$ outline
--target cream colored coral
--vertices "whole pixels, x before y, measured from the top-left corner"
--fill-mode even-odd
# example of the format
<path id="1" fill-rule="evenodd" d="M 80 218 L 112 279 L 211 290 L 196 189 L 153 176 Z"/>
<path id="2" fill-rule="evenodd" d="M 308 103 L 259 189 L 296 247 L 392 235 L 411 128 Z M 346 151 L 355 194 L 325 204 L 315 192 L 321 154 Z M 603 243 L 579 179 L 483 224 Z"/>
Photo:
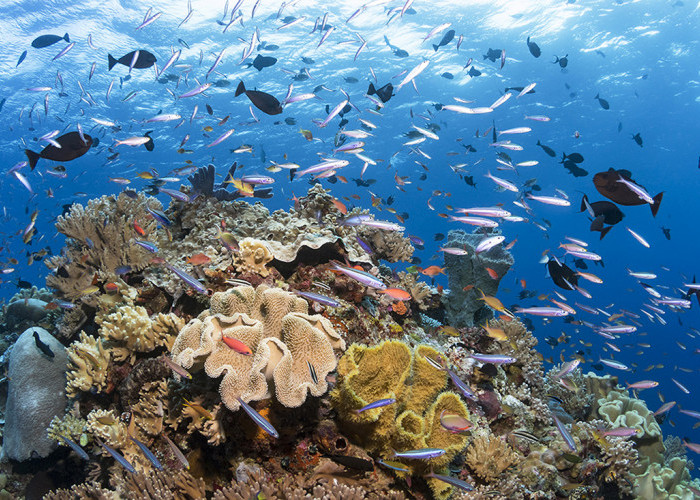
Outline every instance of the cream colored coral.
<path id="1" fill-rule="evenodd" d="M 274 256 L 268 247 L 264 242 L 250 238 L 246 238 L 239 242 L 240 251 L 236 254 L 234 264 L 238 272 L 252 272 L 265 277 L 269 275 L 269 270 L 265 267 L 267 263 L 273 260 Z"/>
<path id="2" fill-rule="evenodd" d="M 100 438 L 108 445 L 117 448 L 124 448 L 128 443 L 128 436 L 127 427 L 112 410 L 94 409 L 87 416 L 87 431 L 94 436 Z"/>
<path id="3" fill-rule="evenodd" d="M 345 343 L 326 318 L 318 315 L 309 315 L 306 301 L 287 291 L 262 285 L 256 289 L 252 287 L 238 287 L 213 295 L 211 308 L 183 328 L 175 341 L 172 352 L 175 361 L 188 369 L 195 365 L 204 367 L 206 374 L 213 379 L 224 375 L 219 389 L 222 400 L 228 409 L 235 411 L 239 408 L 238 397 L 246 401 L 259 400 L 270 397 L 269 381 L 274 380 L 276 396 L 281 403 L 289 407 L 301 406 L 308 392 L 319 397 L 327 390 L 326 375 L 336 367 L 335 349 L 345 350 Z M 253 356 L 247 356 L 232 349 L 222 342 L 222 337 L 230 337 L 242 342 L 251 349 Z M 311 369 L 316 372 L 317 382 L 312 381 Z"/>
<path id="4" fill-rule="evenodd" d="M 137 352 L 149 352 L 159 346 L 166 346 L 171 344 L 175 329 L 182 323 L 170 320 L 168 315 L 157 315 L 154 322 L 149 316 L 145 308 L 138 306 L 122 305 L 114 312 L 103 317 L 96 317 L 96 321 L 100 326 L 100 334 L 106 347 L 110 350 L 113 358 L 117 361 L 129 360 L 132 364 Z"/>
<path id="5" fill-rule="evenodd" d="M 468 466 L 477 476 L 487 482 L 493 482 L 504 470 L 518 462 L 519 456 L 510 446 L 500 439 L 492 435 L 482 435 L 476 437 L 472 442 L 467 449 L 465 459 Z"/>
<path id="6" fill-rule="evenodd" d="M 132 418 L 134 421 L 134 427 L 142 431 L 145 435 L 152 436 L 158 435 L 162 430 L 163 426 L 164 406 L 162 400 L 167 393 L 167 382 L 162 381 L 150 382 L 146 383 L 139 392 L 139 399 L 137 403 L 131 407 Z M 135 436 L 139 438 L 142 436 Z"/>
<path id="7" fill-rule="evenodd" d="M 75 397 L 78 392 L 83 392 L 94 389 L 99 393 L 107 384 L 108 367 L 110 360 L 110 354 L 103 346 L 101 340 L 90 336 L 81 330 L 78 342 L 74 342 L 68 347 L 67 352 L 69 359 L 69 364 L 66 374 L 67 381 L 66 394 L 70 397 Z"/>
<path id="8" fill-rule="evenodd" d="M 56 416 L 51 421 L 47 430 L 48 437 L 59 442 L 59 444 L 65 444 L 65 441 L 60 437 L 62 436 L 76 442 L 80 442 L 87 424 L 85 420 L 74 416 L 69 413 L 62 417 Z"/>

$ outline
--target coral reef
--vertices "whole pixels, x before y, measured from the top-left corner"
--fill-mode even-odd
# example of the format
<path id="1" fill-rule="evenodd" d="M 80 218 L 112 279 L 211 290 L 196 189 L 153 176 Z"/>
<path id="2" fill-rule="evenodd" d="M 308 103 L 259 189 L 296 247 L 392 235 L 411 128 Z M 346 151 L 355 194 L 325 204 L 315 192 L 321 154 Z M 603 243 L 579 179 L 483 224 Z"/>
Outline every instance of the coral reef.
<path id="1" fill-rule="evenodd" d="M 251 238 L 245 238 L 239 242 L 240 250 L 236 254 L 234 258 L 234 265 L 238 273 L 255 273 L 265 277 L 269 275 L 269 272 L 265 266 L 273 260 L 274 256 L 265 243 Z"/>
<path id="2" fill-rule="evenodd" d="M 500 281 L 514 263 L 513 256 L 500 245 L 482 253 L 477 256 L 475 251 L 478 244 L 484 238 L 484 234 L 469 234 L 461 230 L 451 230 L 448 234 L 447 242 L 445 246 L 463 248 L 467 250 L 468 254 L 463 256 L 445 253 L 445 265 L 447 269 L 449 292 L 442 297 L 449 323 L 456 327 L 479 325 L 494 316 L 491 309 L 481 300 L 479 290 L 490 297 L 496 294 Z M 489 268 L 497 274 L 498 278 L 494 279 L 486 269 Z M 464 289 L 471 284 L 472 288 Z"/>
<path id="3" fill-rule="evenodd" d="M 466 463 L 475 475 L 487 483 L 493 482 L 499 475 L 509 467 L 516 464 L 520 460 L 520 456 L 507 444 L 497 437 L 485 435 L 479 435 L 474 438 L 467 448 L 465 458 Z"/>
<path id="4" fill-rule="evenodd" d="M 93 390 L 98 393 L 106 387 L 109 373 L 108 368 L 110 361 L 110 352 L 104 348 L 102 341 L 98 338 L 92 337 L 81 331 L 78 341 L 72 343 L 67 350 L 69 364 L 66 374 L 67 383 L 66 392 L 69 397 L 75 397 L 78 393 Z"/>
<path id="5" fill-rule="evenodd" d="M 175 361 L 187 369 L 204 367 L 206 374 L 213 379 L 223 375 L 219 391 L 224 405 L 235 412 L 239 407 L 238 397 L 248 401 L 270 398 L 269 380 L 274 380 L 276 399 L 285 406 L 296 407 L 303 403 L 308 392 L 318 397 L 327 391 L 326 375 L 336 367 L 335 349 L 345 350 L 345 343 L 326 318 L 319 315 L 308 315 L 308 305 L 305 300 L 281 289 L 261 285 L 257 288 L 242 286 L 214 294 L 210 308 L 183 328 L 176 339 L 172 351 Z M 251 350 L 252 356 L 243 355 L 223 342 L 225 336 L 241 342 Z"/>

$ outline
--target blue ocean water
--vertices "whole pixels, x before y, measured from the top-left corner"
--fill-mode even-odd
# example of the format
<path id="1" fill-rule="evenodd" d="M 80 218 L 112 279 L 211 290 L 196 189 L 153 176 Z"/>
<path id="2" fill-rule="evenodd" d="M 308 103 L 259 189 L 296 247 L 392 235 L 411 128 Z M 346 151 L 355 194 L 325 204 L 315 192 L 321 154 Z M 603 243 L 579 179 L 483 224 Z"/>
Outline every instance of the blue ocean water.
<path id="1" fill-rule="evenodd" d="M 528 221 L 500 224 L 517 263 L 501 282 L 498 298 L 507 306 L 547 305 L 536 297 L 557 290 L 573 300 L 614 314 L 622 308 L 636 313 L 653 298 L 626 269 L 657 273 L 651 284 L 664 296 L 682 298 L 697 269 L 698 106 L 698 7 L 688 2 L 416 1 L 400 16 L 403 2 L 371 2 L 348 22 L 362 2 L 310 2 L 244 1 L 230 26 L 233 0 L 224 15 L 226 1 L 193 1 L 190 19 L 186 1 L 140 1 L 5 1 L 0 9 L 0 30 L 4 38 L 0 67 L 0 149 L 6 174 L 0 177 L 2 194 L 2 295 L 6 300 L 16 292 L 18 279 L 42 286 L 48 271 L 40 261 L 27 266 L 28 254 L 49 247 L 55 254 L 64 243 L 52 224 L 66 205 L 121 191 L 124 187 L 109 178 L 129 178 L 129 188 L 142 189 L 150 183 L 136 175 L 155 168 L 162 177 L 183 166 L 214 164 L 222 177 L 234 160 L 245 165 L 242 172 L 265 174 L 272 161 L 310 166 L 332 155 L 340 117 L 322 129 L 312 120 L 322 120 L 347 94 L 354 108 L 346 114 L 347 128 L 360 129 L 359 117 L 374 124 L 362 154 L 377 161 L 363 172 L 363 160 L 339 153 L 351 163 L 337 172 L 348 181 L 319 181 L 348 206 L 372 207 L 372 197 L 383 200 L 372 212 L 380 219 L 398 221 L 390 209 L 403 216 L 406 232 L 425 240 L 424 249 L 415 252 L 423 267 L 444 264 L 435 235 L 464 227 L 441 216 L 458 207 L 502 205 Z M 685 409 L 700 410 L 695 403 L 700 305 L 693 296 L 691 309 L 662 307 L 664 325 L 641 314 L 641 328 L 615 342 L 622 351 L 613 357 L 636 369 L 632 372 L 600 371 L 619 375 L 622 382 L 655 379 L 660 387 L 640 393 L 652 410 L 673 399 Z M 584 193 L 593 201 L 605 200 L 593 186 L 593 175 L 611 168 L 627 170 L 650 194 L 665 193 L 656 218 L 646 205 L 621 207 L 626 217 L 601 240 L 579 208 Z M 564 258 L 559 245 L 568 236 L 587 241 L 589 250 L 602 256 L 602 266 L 588 261 L 589 270 L 604 280 L 602 286 L 581 281 L 593 298 L 555 288 L 540 261 L 544 252 Z M 554 319 L 531 318 L 545 358 L 584 352 L 586 369 L 611 354 L 603 339 L 587 327 Z M 65 163 L 65 179 L 54 169 L 59 163 L 41 159 L 33 172 L 27 166 L 18 170 L 31 186 L 32 194 L 9 169 L 25 159 L 24 148 L 38 152 L 48 144 L 36 139 L 54 130 L 75 131 L 78 124 L 101 142 L 81 158 Z M 268 116 L 234 93 L 240 79 L 247 88 L 266 92 L 282 100 L 292 84 L 292 95 L 315 92 L 318 98 L 288 104 L 281 115 Z M 174 50 L 182 50 L 179 60 L 163 74 L 174 77 L 157 82 L 153 68 L 131 70 L 120 64 L 108 72 L 108 53 L 117 58 L 138 49 L 154 53 L 161 69 Z M 291 180 L 286 170 L 275 173 L 274 197 L 263 202 L 271 209 L 287 208 L 311 186 L 307 176 Z M 488 108 L 509 88 L 534 84 L 535 93 L 509 99 L 491 113 L 463 114 L 438 108 L 446 104 Z M 531 214 L 516 205 L 530 180 L 542 189 L 532 194 L 570 198 L 571 207 L 552 206 L 527 200 Z M 663 432 L 700 440 L 694 420 L 675 411 L 663 424 Z M 378 113 L 365 95 L 369 81 L 377 87 L 392 82 L 396 93 Z M 68 41 L 37 49 L 29 45 L 38 35 L 66 33 L 74 45 L 63 57 L 53 60 Z M 532 132 L 497 137 L 522 146 L 522 152 L 493 146 L 492 126 L 498 131 L 527 126 Z M 174 98 L 201 84 L 222 50 L 224 56 L 206 81 L 228 81 L 192 98 Z M 587 175 L 575 178 L 561 164 L 562 153 L 581 153 Z M 406 147 L 407 133 L 432 123 L 439 138 Z M 154 151 L 114 143 L 143 133 L 153 129 Z M 517 184 L 521 193 L 497 190 L 487 172 Z M 185 122 L 141 123 L 161 112 L 180 114 Z M 259 54 L 277 58 L 277 63 L 260 71 L 247 65 Z M 535 160 L 539 164 L 511 169 L 496 161 L 498 152 L 509 154 L 513 164 Z M 430 64 L 411 82 L 396 90 L 404 75 L 425 60 Z M 36 234 L 27 245 L 21 235 L 37 209 Z M 149 7 L 163 15 L 137 31 Z M 260 41 L 245 62 L 240 60 L 257 29 Z M 606 318 L 579 311 L 576 318 L 600 325 Z M 551 348 L 543 339 L 568 334 L 569 341 Z M 484 59 L 489 49 L 505 50 L 505 61 Z M 456 35 L 445 47 L 433 48 L 450 28 Z M 206 147 L 231 127 L 236 131 L 218 146 Z M 519 300 L 522 279 L 535 298 Z M 536 59 L 528 49 L 527 37 L 542 50 Z M 648 249 L 634 239 L 625 226 L 646 238 Z M 551 158 L 536 144 L 539 140 L 557 153 Z M 549 122 L 526 120 L 525 115 L 547 115 Z M 326 30 L 311 29 L 328 13 Z M 185 134 L 190 154 L 177 153 Z M 114 122 L 115 128 L 95 124 L 93 118 Z M 252 152 L 231 152 L 245 144 L 252 145 Z M 467 61 L 482 74 L 469 77 Z M 445 22 L 449 24 L 424 41 L 427 34 Z M 311 130 L 313 141 L 306 140 L 299 129 Z M 690 394 L 683 393 L 670 378 L 688 387 Z M 434 283 L 448 286 L 445 276 L 438 276 Z M 47 92 L 26 89 L 51 86 Z M 605 110 L 596 95 L 610 103 Z M 471 175 L 476 187 L 464 182 Z M 556 59 L 566 56 L 565 68 Z"/>

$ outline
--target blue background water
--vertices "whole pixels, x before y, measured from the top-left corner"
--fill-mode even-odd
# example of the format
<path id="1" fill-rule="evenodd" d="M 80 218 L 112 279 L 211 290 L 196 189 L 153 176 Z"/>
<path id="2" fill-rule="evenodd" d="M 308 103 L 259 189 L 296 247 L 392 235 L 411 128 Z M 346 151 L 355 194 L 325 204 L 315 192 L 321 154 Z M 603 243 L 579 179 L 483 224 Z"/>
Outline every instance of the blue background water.
<path id="1" fill-rule="evenodd" d="M 61 180 L 45 173 L 56 164 L 41 159 L 35 171 L 21 170 L 33 187 L 34 197 L 11 175 L 2 175 L 2 267 L 16 270 L 3 276 L 2 297 L 12 297 L 19 277 L 41 286 L 47 271 L 41 262 L 27 267 L 25 254 L 49 245 L 56 253 L 64 243 L 52 225 L 63 205 L 121 191 L 108 177 L 128 177 L 136 190 L 149 183 L 134 176 L 153 167 L 163 176 L 190 160 L 198 166 L 214 163 L 222 176 L 235 159 L 245 165 L 242 173 L 263 173 L 271 161 L 291 161 L 307 167 L 332 152 L 338 117 L 324 130 L 313 124 L 344 98 L 338 89 L 346 90 L 364 118 L 378 125 L 365 147 L 365 155 L 381 161 L 363 175 L 378 181 L 368 188 L 322 181 L 339 198 L 356 194 L 362 198 L 345 204 L 370 207 L 372 195 L 396 198 L 391 208 L 408 213 L 407 232 L 424 238 L 425 249 L 416 253 L 424 266 L 443 263 L 433 236 L 461 226 L 437 215 L 452 207 L 504 205 L 516 214 L 551 224 L 545 232 L 531 223 L 502 223 L 507 242 L 517 237 L 514 268 L 503 279 L 498 297 L 507 305 L 543 305 L 535 298 L 519 302 L 520 278 L 540 294 L 551 294 L 555 288 L 539 261 L 544 250 L 554 251 L 565 235 L 588 240 L 591 250 L 603 256 L 605 267 L 590 266 L 606 282 L 602 285 L 580 283 L 594 295 L 591 301 L 567 291 L 568 299 L 617 312 L 620 307 L 636 312 L 649 297 L 625 269 L 658 273 L 654 283 L 663 294 L 678 297 L 685 283 L 697 272 L 698 152 L 699 120 L 698 7 L 684 2 L 442 2 L 417 0 L 409 13 L 388 23 L 387 10 L 403 5 L 393 1 L 370 7 L 346 25 L 360 2 L 295 2 L 283 9 L 282 16 L 307 16 L 301 23 L 280 31 L 279 2 L 262 0 L 251 21 L 252 0 L 242 2 L 243 23 L 236 21 L 224 35 L 221 24 L 225 1 L 194 1 L 191 19 L 178 28 L 188 9 L 184 1 L 154 1 L 148 4 L 163 15 L 146 29 L 136 31 L 147 9 L 142 2 L 90 1 L 5 1 L 0 9 L 0 30 L 4 41 L 0 59 L 0 98 L 7 98 L 0 114 L 0 147 L 4 171 L 24 160 L 23 147 L 40 151 L 36 138 L 55 129 L 75 130 L 76 122 L 101 139 L 101 145 L 66 166 L 67 178 Z M 652 411 L 661 405 L 657 392 L 689 409 L 700 409 L 694 402 L 697 386 L 698 304 L 686 312 L 667 311 L 665 326 L 642 319 L 644 327 L 617 342 L 623 351 L 614 358 L 638 366 L 636 373 L 616 373 L 624 381 L 658 379 L 660 387 L 642 393 Z M 651 194 L 666 192 L 658 216 L 653 219 L 647 206 L 621 208 L 627 217 L 602 241 L 588 231 L 589 219 L 578 211 L 582 192 L 595 201 L 604 199 L 593 188 L 592 175 L 611 167 L 628 169 Z M 183 50 L 179 63 L 193 66 L 186 83 L 156 83 L 152 69 L 134 70 L 131 80 L 119 83 L 129 70 L 121 65 L 107 72 L 107 53 L 119 57 L 138 48 L 153 52 L 162 68 L 173 48 Z M 253 121 L 247 98 L 233 96 L 238 80 L 283 99 L 292 77 L 306 66 L 312 78 L 294 83 L 294 94 L 305 93 L 322 84 L 335 92 L 319 91 L 320 99 L 291 104 L 277 117 L 253 110 L 259 122 Z M 535 334 L 541 339 L 567 332 L 571 343 L 552 348 L 542 341 L 541 352 L 557 359 L 562 348 L 567 357 L 588 342 L 586 359 L 610 358 L 601 339 L 588 328 L 534 318 Z M 484 174 L 488 171 L 519 184 L 534 177 L 545 195 L 554 195 L 556 187 L 570 195 L 572 207 L 553 207 L 532 202 L 535 218 L 512 205 L 516 194 L 496 191 Z M 432 62 L 416 80 L 418 95 L 409 83 L 396 94 L 377 117 L 365 111 L 373 106 L 363 96 L 373 69 L 381 86 L 427 58 Z M 477 128 L 482 134 L 494 121 L 498 129 L 529 125 L 534 132 L 510 138 L 525 150 L 510 153 L 514 163 L 537 159 L 540 165 L 499 172 L 491 137 L 475 138 Z M 435 110 L 434 103 L 455 103 L 453 97 L 475 101 L 471 106 L 489 106 L 509 87 L 536 82 L 536 93 L 510 100 L 491 114 L 471 116 Z M 260 72 L 237 63 L 257 26 L 261 40 L 280 48 L 259 53 L 278 58 L 277 64 Z M 305 178 L 290 182 L 286 170 L 275 174 L 274 198 L 264 203 L 272 209 L 286 208 L 309 187 Z M 224 47 L 224 59 L 209 81 L 227 78 L 232 84 L 189 99 L 174 100 L 166 88 L 178 95 L 197 85 Z M 431 159 L 420 157 L 403 145 L 411 124 L 426 127 L 426 118 L 440 126 L 440 141 L 427 140 L 419 146 Z M 155 152 L 118 145 L 119 159 L 107 162 L 113 141 L 142 133 L 154 129 Z M 67 43 L 34 50 L 29 44 L 39 34 L 67 32 L 76 45 L 64 58 L 51 60 Z M 700 441 L 691 418 L 673 411 L 663 430 Z M 588 177 L 573 178 L 559 163 L 562 152 L 584 154 Z M 423 37 L 435 26 L 450 21 L 457 37 L 446 47 L 433 51 L 444 31 L 422 44 Z M 319 32 L 309 35 L 315 19 L 326 13 L 335 30 L 319 49 Z M 160 111 L 181 114 L 187 121 L 175 130 L 177 122 L 140 124 Z M 28 247 L 18 235 L 38 208 L 37 235 Z M 489 47 L 507 50 L 505 68 L 483 58 Z M 478 185 L 471 188 L 448 166 L 462 163 Z M 348 156 L 352 163 L 338 174 L 358 179 L 363 162 Z M 111 120 L 123 128 L 116 132 L 92 124 L 91 117 Z M 49 114 L 44 116 L 44 94 L 24 90 L 36 86 L 49 86 Z M 237 131 L 219 147 L 205 147 L 231 126 Z M 471 79 L 462 68 L 470 56 L 483 75 Z M 625 224 L 645 237 L 652 248 L 641 247 L 624 228 Z M 542 57 L 534 59 L 525 43 L 528 36 L 541 47 Z M 191 134 L 189 156 L 176 153 L 184 134 Z M 79 80 L 95 100 L 95 107 L 80 101 Z M 410 56 L 398 59 L 384 43 L 384 36 Z M 534 144 L 539 140 L 556 150 L 558 157 L 552 159 Z M 394 175 L 409 176 L 404 193 L 396 189 Z M 354 62 L 359 34 L 368 42 L 366 48 Z M 685 395 L 670 381 L 671 376 L 688 386 L 692 394 Z M 229 152 L 242 144 L 252 144 L 254 154 Z M 551 116 L 549 123 L 526 121 L 524 115 Z M 579 311 L 579 318 L 599 324 L 604 318 Z M 357 111 L 350 112 L 348 128 L 359 128 Z M 552 62 L 567 53 L 569 64 L 564 70 Z M 63 76 L 65 97 L 58 96 L 57 71 Z M 598 93 L 611 104 L 605 111 L 593 97 Z M 478 150 L 466 156 L 458 138 Z M 395 220 L 390 212 L 373 210 L 379 219 Z M 309 143 L 298 129 L 311 129 L 315 139 Z M 630 136 L 640 132 L 645 144 L 641 149 Z M 424 170 L 415 161 L 428 165 L 427 180 L 418 180 Z M 108 104 L 104 97 L 112 80 L 115 84 Z M 671 241 L 665 239 L 660 226 L 671 228 Z M 15 69 L 18 58 L 26 48 L 28 58 Z M 93 61 L 98 65 L 91 82 L 87 79 Z M 195 105 L 200 106 L 196 121 L 189 123 Z M 229 123 L 219 128 L 217 121 L 230 114 Z M 664 364 L 664 369 L 642 370 L 651 364 Z M 134 89 L 139 95 L 126 102 L 121 101 Z M 465 37 L 459 51 L 455 45 L 460 33 Z M 215 129 L 206 138 L 202 129 L 208 125 Z M 214 108 L 213 118 L 205 112 L 205 103 Z M 302 63 L 301 56 L 314 58 L 315 64 Z M 452 81 L 439 76 L 446 71 L 455 75 Z M 184 76 L 182 67 L 165 72 Z M 283 123 L 286 117 L 296 118 L 295 126 Z M 87 46 L 90 34 L 96 49 Z M 441 275 L 435 282 L 447 286 Z"/>

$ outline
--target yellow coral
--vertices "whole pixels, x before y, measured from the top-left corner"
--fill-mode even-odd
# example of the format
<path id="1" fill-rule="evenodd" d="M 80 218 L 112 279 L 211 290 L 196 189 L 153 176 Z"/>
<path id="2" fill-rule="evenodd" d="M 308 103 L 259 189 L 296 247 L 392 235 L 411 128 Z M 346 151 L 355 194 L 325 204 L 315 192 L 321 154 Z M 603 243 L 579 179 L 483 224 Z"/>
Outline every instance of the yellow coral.
<path id="1" fill-rule="evenodd" d="M 339 376 L 338 384 L 331 394 L 333 405 L 338 411 L 344 433 L 373 453 L 390 456 L 392 448 L 400 451 L 432 447 L 444 449 L 446 453 L 440 457 L 418 463 L 412 463 L 418 475 L 429 471 L 428 467 L 440 468 L 445 466 L 467 445 L 467 436 L 448 432 L 440 423 L 440 415 L 444 409 L 469 419 L 468 410 L 457 394 L 445 390 L 447 379 L 445 372 L 436 368 L 427 361 L 426 357 L 436 358 L 439 353 L 429 346 L 418 346 L 413 352 L 405 343 L 398 341 L 386 341 L 371 348 L 354 343 L 339 362 L 337 371 Z M 353 411 L 374 401 L 386 398 L 396 399 L 395 403 L 358 414 Z M 450 490 L 444 483 L 430 482 L 436 497 L 444 498 Z"/>
<path id="2" fill-rule="evenodd" d="M 87 424 L 85 420 L 74 416 L 70 414 L 67 414 L 63 417 L 55 416 L 51 421 L 47 430 L 47 434 L 49 438 L 58 441 L 59 443 L 68 446 L 60 436 L 73 440 L 77 443 L 83 440 L 84 433 Z"/>
<path id="3" fill-rule="evenodd" d="M 494 481 L 506 469 L 519 461 L 519 456 L 510 446 L 500 439 L 492 435 L 482 435 L 475 438 L 468 448 L 465 457 L 466 462 L 471 471 L 487 483 Z"/>
<path id="4" fill-rule="evenodd" d="M 211 308 L 183 328 L 174 343 L 172 352 L 175 361 L 186 368 L 203 366 L 207 375 L 212 378 L 223 376 L 219 389 L 222 400 L 228 409 L 235 411 L 239 408 L 238 398 L 248 401 L 265 399 L 270 396 L 269 381 L 274 380 L 277 399 L 287 407 L 301 406 L 308 392 L 318 397 L 327 391 L 326 375 L 338 364 L 333 350 L 344 350 L 345 344 L 328 319 L 318 315 L 307 315 L 308 306 L 306 301 L 287 291 L 262 285 L 257 288 L 243 286 L 214 294 L 211 301 Z M 232 349 L 220 340 L 224 337 L 233 338 L 242 342 L 251 349 L 253 356 L 246 356 Z M 312 369 L 316 376 L 314 383 Z"/>
<path id="5" fill-rule="evenodd" d="M 154 436 L 161 433 L 163 426 L 164 409 L 162 399 L 167 393 L 167 383 L 163 380 L 144 384 L 139 393 L 139 399 L 137 403 L 131 407 L 132 420 L 134 420 L 134 427 L 139 429 L 148 436 Z M 142 436 L 134 436 L 139 438 Z"/>
<path id="6" fill-rule="evenodd" d="M 110 360 L 110 353 L 103 346 L 101 340 L 90 336 L 81 330 L 78 341 L 74 342 L 68 347 L 67 352 L 69 359 L 69 364 L 66 374 L 67 381 L 66 394 L 70 397 L 75 397 L 78 392 L 84 392 L 95 388 L 99 393 L 107 384 L 108 367 Z"/>
<path id="7" fill-rule="evenodd" d="M 87 429 L 90 434 L 101 439 L 108 445 L 117 448 L 124 448 L 128 443 L 128 434 L 127 427 L 112 410 L 94 409 L 87 416 Z"/>
<path id="8" fill-rule="evenodd" d="M 252 272 L 260 275 L 264 277 L 268 276 L 269 272 L 265 266 L 274 258 L 273 254 L 264 242 L 250 238 L 245 238 L 239 242 L 240 251 L 236 254 L 234 264 L 238 272 Z"/>
<path id="9" fill-rule="evenodd" d="M 176 329 L 183 323 L 170 319 L 169 315 L 158 314 L 152 321 L 145 308 L 139 306 L 123 305 L 114 312 L 102 317 L 97 316 L 95 320 L 100 326 L 100 334 L 105 345 L 109 350 L 116 361 L 123 361 L 128 360 L 132 364 L 137 352 L 149 352 L 159 346 L 171 346 Z"/>

